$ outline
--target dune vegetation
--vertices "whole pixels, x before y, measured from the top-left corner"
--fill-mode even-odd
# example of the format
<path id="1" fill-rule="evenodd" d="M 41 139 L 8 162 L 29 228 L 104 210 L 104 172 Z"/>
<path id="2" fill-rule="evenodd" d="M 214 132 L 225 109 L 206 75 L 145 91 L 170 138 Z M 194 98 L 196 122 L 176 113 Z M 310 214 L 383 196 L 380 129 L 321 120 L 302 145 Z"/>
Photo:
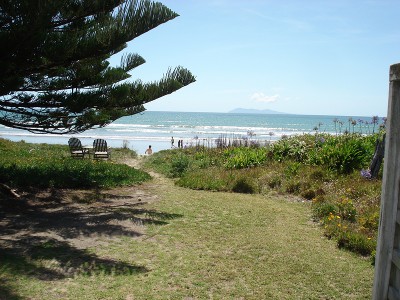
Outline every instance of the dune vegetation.
<path id="1" fill-rule="evenodd" d="M 343 247 L 360 254 L 374 257 L 379 219 L 381 184 L 381 172 L 376 179 L 370 179 L 367 170 L 373 156 L 377 139 L 381 138 L 382 132 L 371 135 L 349 134 L 338 135 L 318 134 L 309 134 L 282 139 L 265 147 L 260 147 L 255 143 L 250 142 L 248 146 L 211 148 L 201 147 L 161 151 L 150 158 L 148 164 L 169 177 L 176 178 L 176 185 L 193 189 L 269 195 L 273 194 L 295 196 L 301 201 L 309 201 L 314 219 L 320 222 L 324 229 L 327 237 L 335 239 L 339 247 Z"/>

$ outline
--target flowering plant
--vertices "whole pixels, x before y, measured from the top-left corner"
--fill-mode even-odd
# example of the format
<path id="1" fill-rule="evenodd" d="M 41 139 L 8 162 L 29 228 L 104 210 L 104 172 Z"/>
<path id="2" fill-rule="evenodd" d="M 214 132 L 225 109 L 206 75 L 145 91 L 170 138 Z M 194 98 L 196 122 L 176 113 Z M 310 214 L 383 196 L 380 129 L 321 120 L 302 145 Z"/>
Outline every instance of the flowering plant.
<path id="1" fill-rule="evenodd" d="M 361 176 L 367 179 L 371 179 L 372 177 L 371 172 L 370 174 L 370 170 L 368 170 L 362 169 L 360 173 L 361 173 Z"/>

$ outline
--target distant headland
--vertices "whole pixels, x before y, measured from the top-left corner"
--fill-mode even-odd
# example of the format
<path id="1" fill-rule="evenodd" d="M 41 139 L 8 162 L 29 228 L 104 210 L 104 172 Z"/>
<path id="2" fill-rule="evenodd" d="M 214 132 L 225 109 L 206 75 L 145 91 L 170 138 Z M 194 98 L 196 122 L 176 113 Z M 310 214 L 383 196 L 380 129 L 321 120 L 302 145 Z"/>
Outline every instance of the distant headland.
<path id="1" fill-rule="evenodd" d="M 229 113 L 238 113 L 255 114 L 287 114 L 287 113 L 275 111 L 274 110 L 266 109 L 262 110 L 254 109 L 236 108 L 228 112 Z"/>

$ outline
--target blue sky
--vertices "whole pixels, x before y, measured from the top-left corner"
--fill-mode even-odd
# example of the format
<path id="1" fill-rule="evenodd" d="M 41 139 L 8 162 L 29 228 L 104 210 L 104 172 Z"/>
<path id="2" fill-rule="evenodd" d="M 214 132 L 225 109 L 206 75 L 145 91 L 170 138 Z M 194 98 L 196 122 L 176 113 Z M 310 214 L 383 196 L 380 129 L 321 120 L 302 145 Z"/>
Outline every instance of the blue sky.
<path id="1" fill-rule="evenodd" d="M 153 81 L 160 79 L 168 68 L 180 65 L 189 69 L 196 77 L 196 82 L 172 94 L 145 105 L 148 110 L 166 111 L 227 112 L 235 108 L 269 109 L 288 113 L 322 115 L 367 116 L 385 116 L 387 112 L 388 92 L 388 76 L 390 64 L 400 63 L 400 26 L 399 21 L 400 1 L 318 0 L 242 0 L 160 0 L 164 5 L 177 12 L 180 16 L 133 40 L 124 51 L 137 53 L 146 59 L 146 63 L 131 72 L 132 78 Z"/>

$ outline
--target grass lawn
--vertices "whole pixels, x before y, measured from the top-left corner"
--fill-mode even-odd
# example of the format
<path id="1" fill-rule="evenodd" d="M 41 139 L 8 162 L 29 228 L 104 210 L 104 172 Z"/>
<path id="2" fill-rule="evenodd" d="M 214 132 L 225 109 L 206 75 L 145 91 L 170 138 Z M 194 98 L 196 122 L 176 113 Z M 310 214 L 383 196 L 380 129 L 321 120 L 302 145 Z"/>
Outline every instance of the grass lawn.
<path id="1" fill-rule="evenodd" d="M 172 180 L 156 177 L 140 186 L 148 193 L 157 195 L 158 200 L 121 214 L 119 221 L 143 220 L 137 224 L 145 224 L 143 235 L 136 237 L 123 234 L 100 234 L 98 239 L 104 243 L 78 250 L 69 248 L 61 249 L 63 255 L 51 255 L 52 244 L 42 244 L 43 248 L 50 248 L 48 255 L 30 256 L 14 256 L 0 252 L 0 295 L 0 299 L 370 299 L 373 277 L 373 268 L 369 260 L 344 250 L 338 249 L 335 242 L 324 238 L 322 228 L 312 222 L 309 204 L 271 196 L 226 193 L 220 192 L 196 191 L 174 186 Z M 59 269 L 59 261 L 64 256 L 63 268 Z M 70 259 L 71 269 L 66 271 Z M 112 202 L 115 197 L 104 201 Z M 65 275 L 56 277 L 57 272 Z M 108 190 L 109 195 L 116 194 Z"/>

